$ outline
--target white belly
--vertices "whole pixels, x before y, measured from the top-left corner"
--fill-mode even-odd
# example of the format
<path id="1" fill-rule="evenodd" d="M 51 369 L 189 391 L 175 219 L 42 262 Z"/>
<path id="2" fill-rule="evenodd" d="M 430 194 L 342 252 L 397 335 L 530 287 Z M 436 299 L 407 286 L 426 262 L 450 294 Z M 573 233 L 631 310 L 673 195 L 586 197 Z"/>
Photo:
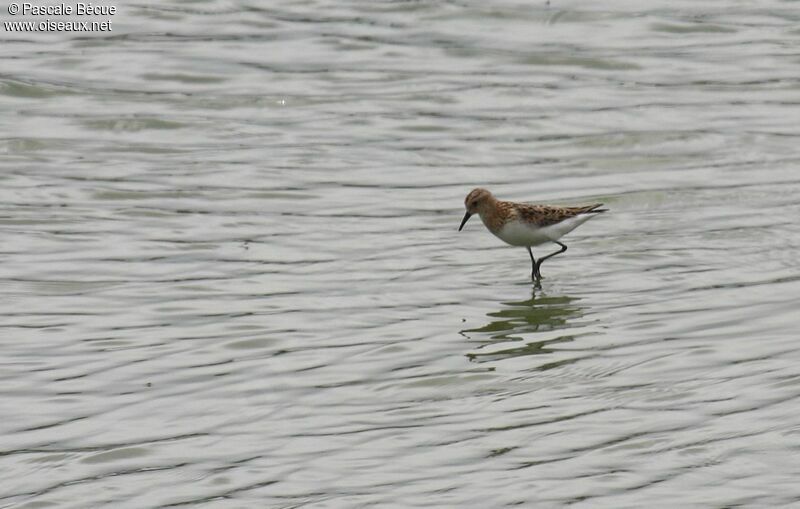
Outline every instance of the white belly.
<path id="1" fill-rule="evenodd" d="M 557 240 L 594 216 L 593 214 L 583 214 L 552 225 L 540 228 L 535 225 L 518 221 L 512 221 L 503 226 L 504 227 L 494 234 L 502 240 L 507 243 L 514 246 L 530 246 L 530 247 Z"/>

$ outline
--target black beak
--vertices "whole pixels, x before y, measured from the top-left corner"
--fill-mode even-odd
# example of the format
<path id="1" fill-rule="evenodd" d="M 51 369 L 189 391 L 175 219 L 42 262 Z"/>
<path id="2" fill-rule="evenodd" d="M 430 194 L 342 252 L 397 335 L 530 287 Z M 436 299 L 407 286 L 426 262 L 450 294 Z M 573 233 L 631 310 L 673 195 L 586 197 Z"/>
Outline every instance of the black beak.
<path id="1" fill-rule="evenodd" d="M 462 221 L 460 227 L 459 225 L 458 231 L 461 231 L 466 223 L 468 221 L 472 214 L 468 211 L 467 211 Z"/>

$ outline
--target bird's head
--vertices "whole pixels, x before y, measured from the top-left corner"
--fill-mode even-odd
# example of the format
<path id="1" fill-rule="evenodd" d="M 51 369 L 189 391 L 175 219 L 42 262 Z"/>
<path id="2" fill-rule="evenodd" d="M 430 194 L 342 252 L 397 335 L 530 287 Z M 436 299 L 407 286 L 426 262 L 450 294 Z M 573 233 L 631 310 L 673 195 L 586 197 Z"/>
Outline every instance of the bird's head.
<path id="1" fill-rule="evenodd" d="M 494 196 L 487 190 L 482 188 L 475 188 L 465 198 L 465 202 L 466 213 L 458 230 L 461 231 L 468 220 L 473 214 L 480 214 L 490 203 Z"/>

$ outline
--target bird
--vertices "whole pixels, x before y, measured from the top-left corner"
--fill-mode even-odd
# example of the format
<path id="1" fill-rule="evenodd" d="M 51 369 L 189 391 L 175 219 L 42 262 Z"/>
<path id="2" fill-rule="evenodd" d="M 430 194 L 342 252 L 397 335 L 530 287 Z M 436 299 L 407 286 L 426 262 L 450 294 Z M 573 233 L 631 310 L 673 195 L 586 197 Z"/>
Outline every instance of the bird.
<path id="1" fill-rule="evenodd" d="M 534 283 L 542 279 L 540 268 L 544 261 L 567 250 L 567 245 L 559 241 L 559 239 L 596 215 L 607 211 L 601 202 L 583 206 L 564 207 L 544 205 L 536 205 L 499 200 L 488 190 L 481 188 L 475 188 L 465 197 L 466 212 L 457 231 L 462 230 L 472 215 L 477 214 L 490 232 L 509 245 L 525 247 L 529 253 L 532 265 L 531 279 Z M 560 246 L 560 250 L 542 257 L 537 262 L 530 247 L 552 242 Z"/>

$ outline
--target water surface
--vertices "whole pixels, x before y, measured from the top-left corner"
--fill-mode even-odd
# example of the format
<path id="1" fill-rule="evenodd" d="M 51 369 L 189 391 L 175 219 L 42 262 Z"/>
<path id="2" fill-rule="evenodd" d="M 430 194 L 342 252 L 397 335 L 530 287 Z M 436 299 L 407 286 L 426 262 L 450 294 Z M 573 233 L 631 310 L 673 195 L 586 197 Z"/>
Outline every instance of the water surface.
<path id="1" fill-rule="evenodd" d="M 798 250 L 800 97 L 800 13 L 793 2 L 576 2 L 309 2 L 212 1 L 119 5 L 111 34 L 0 33 L 0 298 L 0 413 L 0 507 L 561 507 L 635 507 L 663 504 L 698 507 L 777 507 L 800 503 L 800 379 Z M 604 202 L 611 210 L 565 237 L 569 252 L 545 262 L 541 288 L 531 286 L 528 254 L 497 241 L 475 220 L 457 233 L 467 191 L 484 186 L 503 199 L 560 204 Z"/>

